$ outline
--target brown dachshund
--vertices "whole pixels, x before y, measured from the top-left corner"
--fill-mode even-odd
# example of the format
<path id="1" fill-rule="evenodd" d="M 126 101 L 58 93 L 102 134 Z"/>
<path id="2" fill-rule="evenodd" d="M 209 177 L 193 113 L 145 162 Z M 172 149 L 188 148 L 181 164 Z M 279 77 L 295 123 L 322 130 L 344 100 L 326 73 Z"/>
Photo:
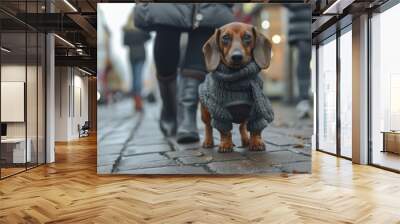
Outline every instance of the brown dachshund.
<path id="1" fill-rule="evenodd" d="M 212 37 L 206 42 L 203 48 L 207 70 L 211 73 L 207 76 L 212 76 L 217 67 L 223 65 L 229 69 L 234 71 L 242 68 L 252 62 L 257 64 L 259 69 L 265 69 L 269 67 L 271 52 L 271 44 L 269 40 L 252 26 L 244 23 L 235 22 L 226 25 L 216 30 Z M 240 118 L 232 123 L 238 123 L 241 137 L 242 146 L 254 151 L 260 151 L 265 150 L 265 145 L 262 139 L 261 134 L 262 129 L 256 131 L 250 132 L 250 138 L 248 132 L 248 119 Z M 210 108 L 201 103 L 201 114 L 202 120 L 205 124 L 205 135 L 203 147 L 210 148 L 214 146 L 213 138 L 212 117 L 210 113 Z M 230 152 L 233 148 L 232 135 L 230 130 L 221 130 L 217 128 L 220 133 L 220 139 L 219 152 Z M 230 114 L 240 113 L 241 107 L 235 107 L 233 111 L 231 109 Z"/>

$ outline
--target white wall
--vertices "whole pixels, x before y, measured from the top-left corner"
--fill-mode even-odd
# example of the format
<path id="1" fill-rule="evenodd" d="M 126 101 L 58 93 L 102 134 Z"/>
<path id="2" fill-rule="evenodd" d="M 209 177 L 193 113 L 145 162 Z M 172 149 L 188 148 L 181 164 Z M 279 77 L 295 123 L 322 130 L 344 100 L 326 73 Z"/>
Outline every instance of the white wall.
<path id="1" fill-rule="evenodd" d="M 68 121 L 69 113 L 68 109 L 69 107 L 68 102 L 69 98 L 68 94 L 69 90 L 68 90 L 70 82 L 69 71 L 69 67 L 56 67 L 55 70 L 55 141 L 68 141 Z"/>
<path id="2" fill-rule="evenodd" d="M 78 69 L 70 67 L 56 67 L 56 80 L 55 87 L 56 85 L 55 98 L 55 112 L 56 126 L 55 141 L 67 141 L 79 138 L 78 125 L 83 125 L 88 119 L 88 78 L 81 72 Z"/>
<path id="3" fill-rule="evenodd" d="M 71 122 L 71 128 L 72 126 L 71 134 L 73 138 L 77 138 L 79 134 L 77 128 L 78 124 L 83 125 L 85 121 L 88 121 L 88 79 L 89 78 L 74 74 L 74 94 L 73 98 L 74 100 L 74 108 L 72 108 L 72 114 L 73 116 Z"/>
<path id="4" fill-rule="evenodd" d="M 25 65 L 2 65 L 1 68 L 1 81 L 16 81 L 25 82 L 26 69 Z M 25 137 L 25 122 L 10 122 L 12 123 L 7 123 L 7 136 L 10 137 Z M 1 110 L 7 110 L 7 108 L 1 108 Z M 30 69 L 28 66 L 28 70 Z"/>

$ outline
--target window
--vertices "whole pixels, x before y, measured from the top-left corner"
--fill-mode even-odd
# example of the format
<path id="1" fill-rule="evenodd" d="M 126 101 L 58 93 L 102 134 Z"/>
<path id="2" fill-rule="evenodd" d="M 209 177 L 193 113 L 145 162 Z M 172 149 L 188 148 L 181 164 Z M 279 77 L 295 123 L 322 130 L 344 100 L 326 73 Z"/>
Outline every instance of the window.
<path id="1" fill-rule="evenodd" d="M 398 52 L 400 52 L 400 45 L 397 43 L 400 38 L 400 32 L 394 27 L 398 27 L 398 21 L 400 21 L 400 6 L 399 4 L 379 14 L 375 14 L 371 19 L 371 61 L 371 95 L 370 99 L 371 109 L 370 113 L 372 149 L 371 150 L 371 161 L 373 164 L 397 170 L 400 170 L 400 102 L 399 98 L 400 92 L 400 65 L 398 57 Z"/>
<path id="2" fill-rule="evenodd" d="M 336 153 L 336 94 L 336 78 L 337 74 L 336 69 L 336 36 L 332 36 L 327 42 L 320 45 L 318 49 L 318 112 L 319 116 L 318 121 L 318 149 L 324 151 L 331 153 Z"/>
<path id="3" fill-rule="evenodd" d="M 0 121 L 2 129 L 2 137 L 0 147 L 0 178 L 4 178 L 11 175 L 18 173 L 45 163 L 45 70 L 44 68 L 46 55 L 45 50 L 45 35 L 39 31 L 18 20 L 7 14 L 0 12 L 0 45 L 1 49 L 0 66 L 0 87 L 1 91 L 0 104 Z M 36 1 L 32 2 L 20 1 L 21 2 L 9 1 L 5 2 L 1 1 L 0 6 L 17 6 L 22 16 L 24 12 L 33 13 L 38 13 L 43 12 L 44 1 Z"/>
<path id="4" fill-rule="evenodd" d="M 353 157 L 352 156 L 352 36 L 351 25 L 348 28 L 344 30 L 340 37 L 340 155 L 349 158 Z"/>

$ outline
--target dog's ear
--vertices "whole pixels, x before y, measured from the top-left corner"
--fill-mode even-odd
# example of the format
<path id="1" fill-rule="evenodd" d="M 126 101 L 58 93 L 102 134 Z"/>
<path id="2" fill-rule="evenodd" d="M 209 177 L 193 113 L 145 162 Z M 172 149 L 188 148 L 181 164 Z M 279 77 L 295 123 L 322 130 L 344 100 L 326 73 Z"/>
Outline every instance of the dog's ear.
<path id="1" fill-rule="evenodd" d="M 255 28 L 253 28 L 253 34 L 255 38 L 255 43 L 253 51 L 253 56 L 255 61 L 258 65 L 260 68 L 265 69 L 269 67 L 271 58 L 271 50 L 272 46 L 271 43 L 265 35 L 264 35 Z"/>
<path id="2" fill-rule="evenodd" d="M 220 54 L 218 44 L 219 37 L 220 31 L 219 29 L 216 29 L 214 33 L 208 40 L 204 45 L 202 49 L 204 55 L 207 71 L 211 72 L 215 70 L 220 62 Z"/>

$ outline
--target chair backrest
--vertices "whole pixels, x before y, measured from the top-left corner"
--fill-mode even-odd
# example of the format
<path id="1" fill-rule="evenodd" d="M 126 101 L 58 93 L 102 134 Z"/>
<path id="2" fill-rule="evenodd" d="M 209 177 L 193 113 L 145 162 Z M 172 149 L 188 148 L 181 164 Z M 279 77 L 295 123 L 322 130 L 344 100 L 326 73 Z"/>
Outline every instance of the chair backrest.
<path id="1" fill-rule="evenodd" d="M 89 121 L 85 121 L 84 126 L 83 124 L 82 129 L 89 129 L 90 127 L 90 125 Z"/>

